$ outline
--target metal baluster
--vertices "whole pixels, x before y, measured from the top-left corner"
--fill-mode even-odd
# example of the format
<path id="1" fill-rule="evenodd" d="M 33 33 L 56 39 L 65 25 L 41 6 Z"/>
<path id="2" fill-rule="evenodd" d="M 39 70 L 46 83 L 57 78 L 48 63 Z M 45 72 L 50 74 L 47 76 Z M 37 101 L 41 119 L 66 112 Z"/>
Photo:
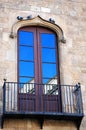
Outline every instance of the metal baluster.
<path id="1" fill-rule="evenodd" d="M 4 79 L 3 92 L 3 113 L 7 112 L 6 111 L 6 79 Z"/>

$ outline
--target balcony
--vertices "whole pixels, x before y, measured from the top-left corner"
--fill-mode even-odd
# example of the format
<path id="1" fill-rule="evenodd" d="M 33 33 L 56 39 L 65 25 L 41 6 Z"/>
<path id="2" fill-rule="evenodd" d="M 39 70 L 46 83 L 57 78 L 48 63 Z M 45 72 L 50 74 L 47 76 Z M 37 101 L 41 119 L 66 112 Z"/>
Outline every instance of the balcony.
<path id="1" fill-rule="evenodd" d="M 73 121 L 76 123 L 77 127 L 79 127 L 82 119 L 83 117 L 83 111 L 82 100 L 80 84 L 74 85 L 64 85 L 50 84 L 46 84 L 28 83 L 23 83 L 9 82 L 5 82 L 3 88 L 3 121 L 4 121 L 5 118 L 34 118 L 38 119 L 40 123 L 40 127 L 42 128 L 43 122 L 44 119 L 48 119 L 63 120 L 68 120 Z M 3 122 L 2 122 L 2 123 L 3 126 Z"/>

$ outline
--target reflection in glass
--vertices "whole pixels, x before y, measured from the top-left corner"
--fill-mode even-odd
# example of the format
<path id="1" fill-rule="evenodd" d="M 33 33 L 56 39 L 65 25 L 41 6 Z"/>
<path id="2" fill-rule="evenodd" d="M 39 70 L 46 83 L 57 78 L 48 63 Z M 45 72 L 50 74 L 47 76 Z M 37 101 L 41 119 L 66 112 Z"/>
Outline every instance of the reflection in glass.
<path id="1" fill-rule="evenodd" d="M 37 37 L 36 45 L 34 47 L 34 34 L 33 32 L 23 31 L 20 30 L 19 33 L 19 79 L 20 77 L 19 81 L 22 82 L 27 83 L 25 82 L 29 83 L 34 82 L 34 79 L 32 78 L 35 78 L 35 81 L 39 81 L 40 82 L 39 80 L 42 80 L 44 84 L 47 83 L 45 84 L 54 83 L 54 85 L 57 81 L 57 78 L 55 78 L 57 74 L 56 65 L 56 36 L 55 34 L 50 32 L 51 33 L 41 33 L 40 37 L 41 38 Z M 37 69 L 35 72 L 36 74 L 36 71 L 38 76 L 39 74 L 41 78 L 42 76 L 42 79 L 39 79 L 39 77 L 35 76 L 34 72 L 34 68 L 38 68 Z M 35 60 L 34 62 L 34 48 L 35 50 L 35 54 L 37 54 L 36 58 L 37 60 L 37 61 Z M 38 43 L 38 41 L 41 41 L 41 43 Z M 40 55 L 40 50 L 41 52 L 41 56 Z M 39 46 L 37 45 L 40 44 Z M 40 56 L 41 58 L 40 60 Z M 35 63 L 35 67 L 34 65 Z M 40 69 L 41 67 L 41 71 Z M 37 34 L 38 36 L 38 33 Z M 39 48 L 40 47 L 42 48 Z"/>
<path id="2" fill-rule="evenodd" d="M 45 84 L 44 87 L 44 92 L 43 90 L 44 94 L 53 95 L 58 95 L 58 85 L 56 84 L 58 84 L 57 80 L 57 76 L 52 77 L 54 78 L 47 79 L 43 79 L 43 83 Z M 46 81 L 47 81 L 47 82 L 46 83 Z"/>
<path id="3" fill-rule="evenodd" d="M 56 58 L 55 49 L 43 48 L 42 49 L 42 62 L 56 62 Z"/>
<path id="4" fill-rule="evenodd" d="M 44 34 L 42 33 L 41 35 L 42 47 L 51 47 L 55 48 L 55 42 L 56 44 L 55 39 L 55 35 L 53 34 Z"/>
<path id="5" fill-rule="evenodd" d="M 56 64 L 48 64 L 42 63 L 42 76 L 45 77 L 51 78 L 55 76 L 56 74 Z"/>
<path id="6" fill-rule="evenodd" d="M 33 78 L 34 80 L 33 76 L 34 78 L 34 62 L 25 62 L 28 61 L 34 61 L 34 51 L 33 47 L 34 41 L 33 32 L 23 31 L 20 30 L 19 33 L 19 45 L 20 43 L 19 50 L 19 82 L 24 82 L 24 83 L 28 82 L 28 83 L 32 81 L 33 80 L 34 82 Z"/>
<path id="7" fill-rule="evenodd" d="M 29 78 L 27 79 L 30 79 L 26 82 L 25 83 L 26 79 L 25 77 L 25 79 L 21 79 L 21 81 L 25 81 L 21 84 L 19 92 L 22 93 L 24 93 L 35 94 L 34 81 L 34 79 L 29 80 L 31 79 Z"/>
<path id="8" fill-rule="evenodd" d="M 32 76 L 33 78 L 34 74 L 34 63 L 32 62 L 20 62 L 20 66 L 19 64 L 20 68 L 19 67 L 20 71 L 19 69 L 19 75 L 22 76 Z"/>
<path id="9" fill-rule="evenodd" d="M 19 31 L 19 42 L 20 44 L 31 45 L 32 46 L 34 42 L 33 39 L 34 41 L 33 34 L 32 32 L 23 31 Z"/>
<path id="10" fill-rule="evenodd" d="M 34 83 L 34 78 L 26 77 L 20 77 L 19 81 L 20 80 L 19 82 L 22 83 Z"/>
<path id="11" fill-rule="evenodd" d="M 44 86 L 44 94 L 53 95 L 58 95 L 58 88 L 57 84 L 47 84 L 45 85 Z"/>
<path id="12" fill-rule="evenodd" d="M 43 83 L 46 84 L 57 84 L 57 76 L 55 76 L 51 78 L 43 78 Z"/>
<path id="13" fill-rule="evenodd" d="M 34 55 L 33 48 L 32 47 L 20 46 L 20 60 L 32 60 L 33 62 L 34 58 L 34 56 L 33 53 Z"/>
<path id="14" fill-rule="evenodd" d="M 50 83 L 54 84 L 57 84 L 57 80 L 56 75 L 57 75 L 56 64 L 56 38 L 55 34 L 51 34 L 43 33 L 41 35 L 41 42 L 42 50 L 41 48 L 42 52 L 42 80 L 44 84 L 50 84 L 48 83 L 52 84 Z"/>

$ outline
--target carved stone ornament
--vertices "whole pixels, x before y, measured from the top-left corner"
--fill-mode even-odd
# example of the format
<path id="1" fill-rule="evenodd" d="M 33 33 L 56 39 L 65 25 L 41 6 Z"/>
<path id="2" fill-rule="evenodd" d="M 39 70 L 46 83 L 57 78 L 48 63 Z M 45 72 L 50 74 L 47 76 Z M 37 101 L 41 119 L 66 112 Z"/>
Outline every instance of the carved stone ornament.
<path id="1" fill-rule="evenodd" d="M 10 38 L 15 38 L 17 36 L 17 32 L 19 28 L 26 26 L 39 26 L 49 28 L 55 32 L 57 34 L 59 42 L 66 43 L 66 40 L 64 39 L 63 30 L 56 24 L 46 20 L 42 18 L 38 15 L 37 17 L 29 19 L 26 19 L 20 20 L 13 24 L 11 29 Z"/>

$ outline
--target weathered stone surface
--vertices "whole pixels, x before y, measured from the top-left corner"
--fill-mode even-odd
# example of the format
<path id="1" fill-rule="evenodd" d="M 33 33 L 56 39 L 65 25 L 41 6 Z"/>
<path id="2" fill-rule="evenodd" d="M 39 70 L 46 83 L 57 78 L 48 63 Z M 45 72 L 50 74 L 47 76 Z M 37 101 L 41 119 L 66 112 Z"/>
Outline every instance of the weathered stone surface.
<path id="1" fill-rule="evenodd" d="M 6 78 L 8 82 L 9 81 L 16 81 L 17 79 L 17 40 L 16 36 L 14 39 L 9 38 L 9 36 L 11 32 L 12 25 L 17 21 L 16 17 L 19 16 L 23 16 L 25 19 L 28 15 L 32 15 L 32 17 L 39 15 L 46 20 L 49 20 L 49 18 L 53 18 L 55 21 L 55 23 L 59 25 L 62 29 L 64 33 L 64 35 L 66 39 L 66 44 L 59 43 L 59 48 L 60 70 L 61 76 L 61 80 L 62 84 L 75 84 L 78 82 L 82 83 L 81 84 L 82 92 L 83 103 L 85 116 L 86 114 L 86 0 L 36 0 L 6 0 L 0 0 L 0 85 L 1 89 L 0 94 L 0 107 L 2 107 L 2 98 L 1 94 L 3 83 L 3 79 Z M 44 130 L 71 130 L 75 130 L 76 129 L 74 125 L 75 124 L 69 124 L 67 127 L 67 124 L 61 123 L 54 122 L 50 123 L 51 122 L 47 121 L 44 124 Z M 18 121 L 17 128 L 12 128 L 13 126 L 13 122 L 15 121 L 8 121 L 12 127 L 7 129 L 7 125 L 5 121 L 5 125 L 4 130 L 12 130 L 33 129 L 38 130 L 39 128 L 37 122 L 36 123 L 29 120 L 27 121 L 28 120 L 24 121 L 24 122 L 26 126 L 25 127 L 23 123 L 20 128 L 19 126 L 21 121 Z M 84 118 L 81 125 L 80 130 L 86 130 L 86 117 L 84 117 Z M 64 125 L 60 129 L 60 124 L 61 126 Z M 34 128 L 31 128 L 33 124 Z"/>
<path id="2" fill-rule="evenodd" d="M 17 130 L 23 130 L 24 129 L 29 130 L 27 129 L 32 130 L 30 129 L 35 130 L 33 129 L 37 130 L 41 130 L 40 129 L 38 122 L 35 120 L 21 119 L 23 120 L 17 119 L 16 120 L 10 119 L 12 120 L 8 119 L 10 120 L 5 120 L 4 125 L 4 129 L 2 130 L 9 130 L 7 129 L 12 130 L 10 129 Z M 45 119 L 43 130 L 61 130 L 59 129 L 64 130 L 77 130 L 75 124 L 74 125 L 71 121 L 71 124 L 68 120 L 68 122 L 62 121 L 58 121 L 50 120 L 52 121 L 46 120 Z"/>

